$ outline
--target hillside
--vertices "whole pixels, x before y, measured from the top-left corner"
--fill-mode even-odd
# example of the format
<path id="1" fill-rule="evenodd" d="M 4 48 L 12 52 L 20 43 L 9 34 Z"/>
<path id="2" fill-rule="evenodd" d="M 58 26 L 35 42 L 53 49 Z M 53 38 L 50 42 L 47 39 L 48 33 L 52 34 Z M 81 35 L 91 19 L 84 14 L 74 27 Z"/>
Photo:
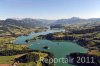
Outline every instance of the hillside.
<path id="1" fill-rule="evenodd" d="M 39 27 L 37 28 L 41 27 L 41 29 L 45 27 L 45 24 L 42 22 L 35 19 L 26 18 L 24 19 L 19 20 L 13 19 L 0 20 L 0 36 L 5 35 L 12 35 L 21 34 L 19 35 L 23 34 L 21 35 L 27 34 L 35 30 L 36 27 Z M 39 30 L 40 30 L 40 29 L 39 28 Z"/>

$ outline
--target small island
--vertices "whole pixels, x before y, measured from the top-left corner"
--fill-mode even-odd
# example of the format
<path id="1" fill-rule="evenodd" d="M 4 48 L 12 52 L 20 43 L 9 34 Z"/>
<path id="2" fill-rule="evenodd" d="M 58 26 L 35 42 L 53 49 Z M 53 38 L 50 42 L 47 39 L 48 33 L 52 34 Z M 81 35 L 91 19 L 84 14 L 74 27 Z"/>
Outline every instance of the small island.
<path id="1" fill-rule="evenodd" d="M 43 49 L 49 49 L 49 47 L 47 46 L 43 46 Z"/>

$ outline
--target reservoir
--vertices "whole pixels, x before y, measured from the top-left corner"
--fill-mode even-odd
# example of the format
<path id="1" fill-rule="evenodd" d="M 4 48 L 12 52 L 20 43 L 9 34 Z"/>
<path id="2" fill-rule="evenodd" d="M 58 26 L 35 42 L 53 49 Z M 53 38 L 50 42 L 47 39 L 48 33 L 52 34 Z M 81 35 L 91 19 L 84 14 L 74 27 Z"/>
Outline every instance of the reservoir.
<path id="1" fill-rule="evenodd" d="M 67 41 L 62 41 L 64 40 L 58 41 L 59 40 L 53 41 L 41 39 L 37 39 L 36 41 L 30 42 L 30 44 L 29 48 L 30 48 L 34 50 L 41 50 L 50 52 L 54 54 L 56 59 L 57 57 L 58 59 L 63 57 L 64 58 L 67 56 L 65 55 L 70 55 L 68 54 L 75 52 L 86 53 L 87 51 L 87 49 L 80 46 L 76 43 L 75 42 Z M 15 42 L 17 43 L 15 44 L 25 44 L 26 43 L 25 40 L 30 39 L 37 36 L 41 35 L 45 35 L 49 33 L 59 32 L 63 32 L 65 30 L 61 29 L 59 30 L 49 30 L 42 32 L 35 33 L 33 32 L 28 35 L 30 36 L 23 36 L 17 37 Z M 56 63 L 55 66 L 73 66 L 73 65 L 66 63 Z M 47 50 L 42 48 L 45 46 L 48 46 L 48 49 Z"/>

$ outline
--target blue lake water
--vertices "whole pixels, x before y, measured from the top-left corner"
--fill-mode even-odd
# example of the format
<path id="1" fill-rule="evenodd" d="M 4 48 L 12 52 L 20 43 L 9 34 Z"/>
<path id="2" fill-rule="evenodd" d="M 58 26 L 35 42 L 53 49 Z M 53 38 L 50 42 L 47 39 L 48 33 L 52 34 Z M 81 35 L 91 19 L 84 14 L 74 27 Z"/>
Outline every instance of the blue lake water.
<path id="1" fill-rule="evenodd" d="M 31 42 L 31 45 L 28 47 L 35 50 L 41 50 L 48 51 L 54 54 L 56 59 L 57 57 L 58 59 L 64 57 L 65 59 L 66 55 L 67 55 L 74 52 L 86 53 L 87 51 L 87 49 L 80 46 L 74 42 L 66 41 L 56 41 L 44 40 L 39 40 L 41 39 Z M 24 41 L 27 39 L 28 39 L 41 35 L 45 35 L 49 33 L 59 32 L 63 32 L 65 30 L 62 29 L 60 30 L 49 30 L 42 32 L 35 33 L 33 32 L 28 35 L 30 36 L 21 36 L 16 39 L 16 43 L 21 44 L 27 43 Z M 56 63 L 55 66 L 74 66 L 66 63 Z M 50 48 L 46 50 L 43 49 L 44 46 L 48 46 Z"/>

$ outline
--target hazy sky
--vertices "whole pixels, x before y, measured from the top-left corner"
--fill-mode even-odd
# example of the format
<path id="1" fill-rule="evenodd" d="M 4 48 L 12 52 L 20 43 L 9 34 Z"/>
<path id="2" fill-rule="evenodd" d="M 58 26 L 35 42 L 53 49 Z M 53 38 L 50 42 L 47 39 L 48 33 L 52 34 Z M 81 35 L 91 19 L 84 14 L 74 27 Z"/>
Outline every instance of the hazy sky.
<path id="1" fill-rule="evenodd" d="M 50 19 L 56 19 L 69 18 L 75 16 L 73 17 L 89 18 L 99 18 L 100 16 L 100 0 L 0 0 L 0 19 L 11 18 L 35 18 Z"/>

